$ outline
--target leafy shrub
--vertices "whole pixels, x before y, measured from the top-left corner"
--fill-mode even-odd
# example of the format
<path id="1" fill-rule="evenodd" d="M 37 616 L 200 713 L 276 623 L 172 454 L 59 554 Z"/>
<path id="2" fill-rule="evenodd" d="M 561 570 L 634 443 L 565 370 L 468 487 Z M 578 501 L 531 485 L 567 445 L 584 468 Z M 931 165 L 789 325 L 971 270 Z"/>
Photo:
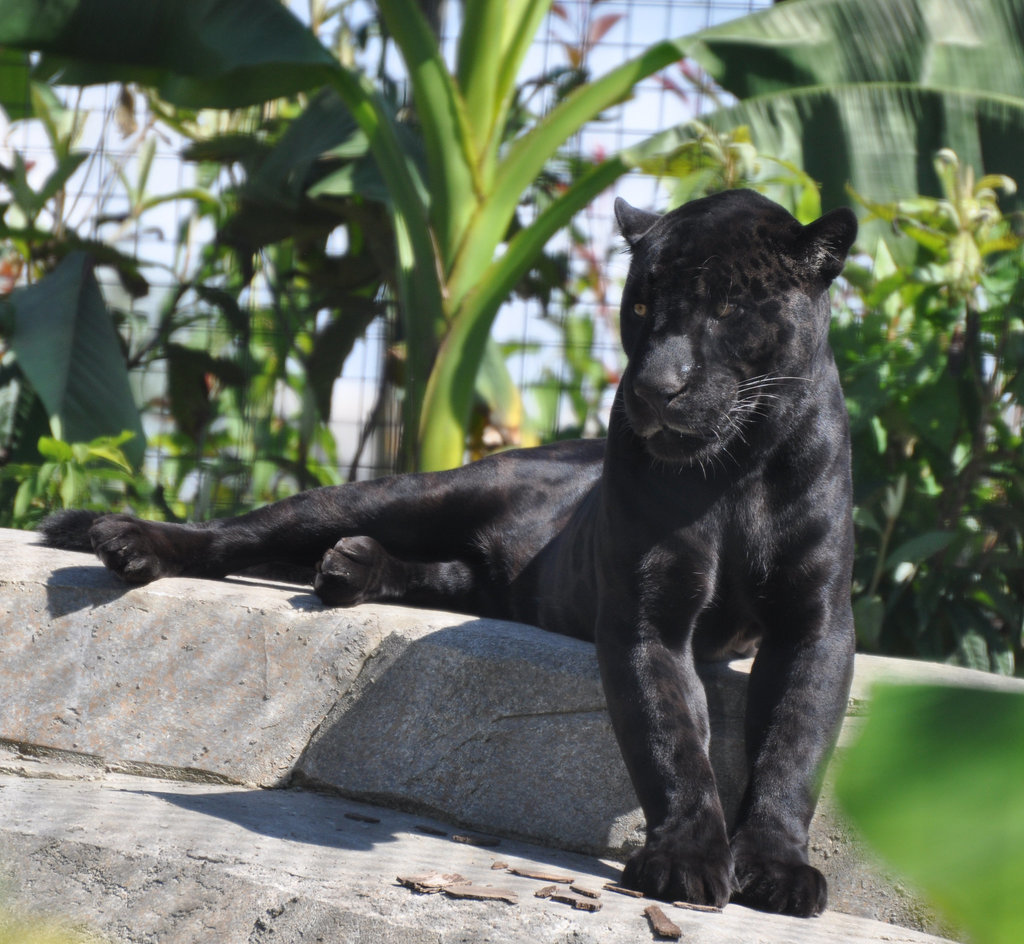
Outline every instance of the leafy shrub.
<path id="1" fill-rule="evenodd" d="M 122 447 L 134 437 L 132 433 L 126 432 L 117 437 L 100 437 L 88 443 L 69 443 L 49 437 L 40 437 L 37 446 L 42 462 L 9 463 L 0 467 L 0 486 L 4 486 L 3 493 L 13 490 L 13 498 L 9 505 L 0 506 L 0 526 L 32 527 L 46 514 L 59 508 L 79 508 L 103 511 L 120 510 L 129 504 L 141 513 L 151 512 L 164 518 L 166 509 L 159 508 L 162 494 L 134 470 Z"/>
<path id="2" fill-rule="evenodd" d="M 848 265 L 850 293 L 832 334 L 853 426 L 858 535 L 854 607 L 861 649 L 917 656 L 1012 674 L 1020 651 L 1024 600 L 1024 481 L 1021 420 L 1024 413 L 1024 244 L 1013 219 L 1001 215 L 995 192 L 1014 188 L 1009 178 L 989 176 L 977 181 L 947 150 L 935 162 L 945 190 L 943 198 L 919 198 L 886 205 L 868 204 L 872 214 L 890 223 L 898 236 L 878 244 L 871 266 Z"/>

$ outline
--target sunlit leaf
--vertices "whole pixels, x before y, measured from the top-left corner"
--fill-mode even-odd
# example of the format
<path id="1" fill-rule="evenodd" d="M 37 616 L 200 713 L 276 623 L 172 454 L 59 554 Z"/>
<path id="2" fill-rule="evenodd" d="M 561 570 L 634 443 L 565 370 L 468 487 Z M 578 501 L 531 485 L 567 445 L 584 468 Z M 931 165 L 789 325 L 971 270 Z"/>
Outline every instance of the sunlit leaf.
<path id="1" fill-rule="evenodd" d="M 794 161 L 823 185 L 823 203 L 828 207 L 846 202 L 845 185 L 879 201 L 919 193 L 941 194 L 932 157 L 941 148 L 952 148 L 966 166 L 1013 174 L 1024 143 L 1024 23 L 1017 0 L 988 0 L 967 6 L 957 0 L 789 0 L 752 15 L 733 20 L 699 33 L 690 54 L 727 90 L 739 98 L 740 103 L 709 118 L 716 127 L 750 126 L 759 151 Z"/>

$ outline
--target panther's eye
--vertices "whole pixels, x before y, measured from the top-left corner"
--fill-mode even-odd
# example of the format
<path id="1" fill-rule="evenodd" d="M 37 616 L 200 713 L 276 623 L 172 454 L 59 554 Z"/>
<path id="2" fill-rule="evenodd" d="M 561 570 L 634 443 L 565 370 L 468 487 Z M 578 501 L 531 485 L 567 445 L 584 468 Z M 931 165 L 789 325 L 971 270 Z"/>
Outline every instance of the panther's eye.
<path id="1" fill-rule="evenodd" d="M 734 304 L 726 302 L 719 305 L 714 315 L 721 320 L 734 314 L 738 311 L 738 307 Z"/>
<path id="2" fill-rule="evenodd" d="M 647 306 L 642 303 L 636 303 L 633 307 L 633 311 L 637 316 L 642 317 L 646 316 L 647 312 Z"/>

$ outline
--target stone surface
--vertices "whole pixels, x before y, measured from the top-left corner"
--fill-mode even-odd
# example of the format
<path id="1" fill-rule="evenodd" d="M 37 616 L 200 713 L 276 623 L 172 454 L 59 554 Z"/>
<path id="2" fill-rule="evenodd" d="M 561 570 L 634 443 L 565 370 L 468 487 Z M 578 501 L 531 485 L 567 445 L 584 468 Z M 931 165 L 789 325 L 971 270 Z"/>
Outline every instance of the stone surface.
<path id="1" fill-rule="evenodd" d="M 165 781 L 84 768 L 74 777 L 74 763 L 0 754 L 0 882 L 8 909 L 49 917 L 56 916 L 118 944 L 350 944 L 632 944 L 654 940 L 643 909 L 651 903 L 602 889 L 619 871 L 614 863 L 506 839 L 490 849 L 454 841 L 452 829 L 438 821 L 299 790 L 263 790 L 231 785 Z M 722 913 L 705 913 L 660 905 L 690 944 L 941 944 L 941 938 L 835 912 L 809 920 L 766 915 L 730 904 Z M 516 902 L 457 900 L 438 894 L 418 894 L 399 885 L 396 877 L 432 871 L 455 872 L 474 884 L 515 892 Z M 601 890 L 600 910 L 592 914 L 533 894 L 545 883 L 491 867 L 498 860 L 523 871 L 569 873 L 588 888 Z"/>
<path id="2" fill-rule="evenodd" d="M 90 556 L 39 548 L 30 534 L 0 530 L 0 741 L 68 752 L 72 768 L 142 773 L 270 787 L 305 784 L 484 830 L 581 852 L 622 856 L 643 839 L 643 823 L 605 713 L 593 646 L 516 624 L 393 607 L 323 608 L 307 588 L 236 579 L 218 582 L 172 578 L 134 589 L 121 584 Z M 832 908 L 914 927 L 931 927 L 919 904 L 866 858 L 832 809 L 827 794 L 812 829 L 812 859 L 829 877 Z M 713 760 L 726 809 L 733 809 L 744 784 L 742 723 L 748 661 L 704 668 L 712 721 Z M 1020 688 L 1021 682 L 939 666 L 860 657 L 843 740 L 855 732 L 871 683 L 880 677 Z"/>

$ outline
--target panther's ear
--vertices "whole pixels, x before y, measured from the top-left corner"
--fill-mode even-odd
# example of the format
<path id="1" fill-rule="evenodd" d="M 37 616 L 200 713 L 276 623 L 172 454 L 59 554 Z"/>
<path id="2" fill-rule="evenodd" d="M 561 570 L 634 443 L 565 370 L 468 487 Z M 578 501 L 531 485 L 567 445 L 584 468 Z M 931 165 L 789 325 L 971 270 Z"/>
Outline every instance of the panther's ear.
<path id="1" fill-rule="evenodd" d="M 657 214 L 648 212 L 632 206 L 620 197 L 615 199 L 614 210 L 620 232 L 632 248 L 654 225 L 661 217 Z"/>
<path id="2" fill-rule="evenodd" d="M 806 265 L 816 272 L 821 281 L 828 285 L 841 271 L 847 255 L 856 237 L 858 226 L 856 217 L 850 209 L 843 207 L 831 211 L 804 227 L 800 235 L 801 254 Z"/>

